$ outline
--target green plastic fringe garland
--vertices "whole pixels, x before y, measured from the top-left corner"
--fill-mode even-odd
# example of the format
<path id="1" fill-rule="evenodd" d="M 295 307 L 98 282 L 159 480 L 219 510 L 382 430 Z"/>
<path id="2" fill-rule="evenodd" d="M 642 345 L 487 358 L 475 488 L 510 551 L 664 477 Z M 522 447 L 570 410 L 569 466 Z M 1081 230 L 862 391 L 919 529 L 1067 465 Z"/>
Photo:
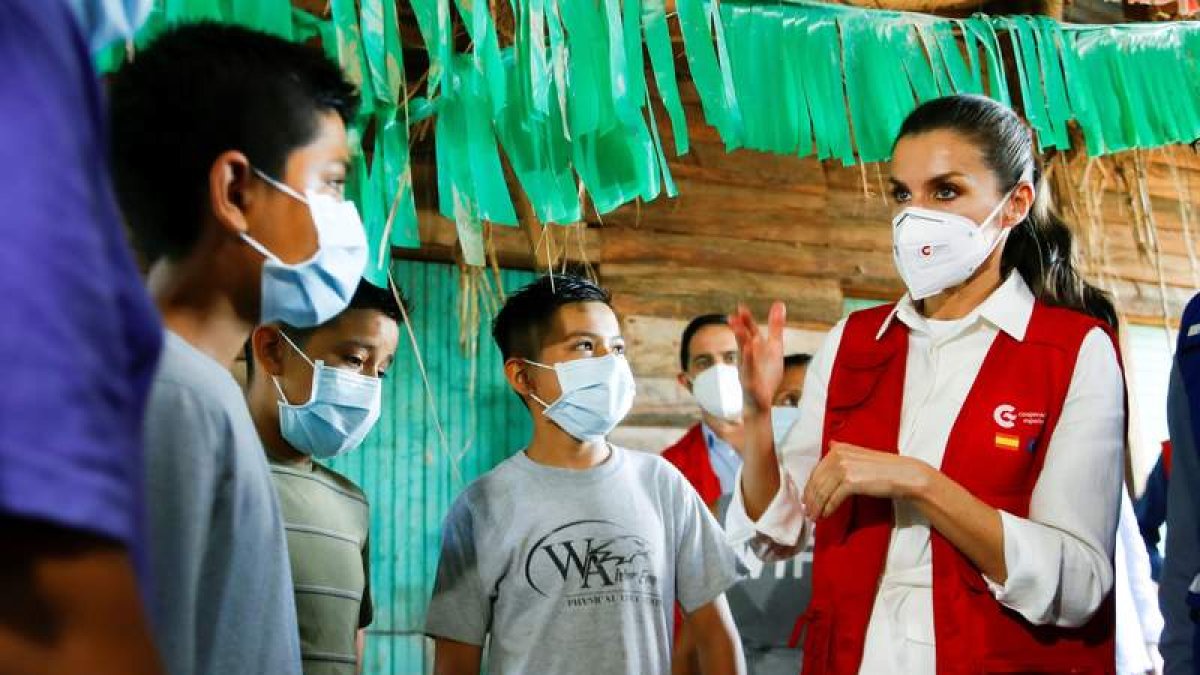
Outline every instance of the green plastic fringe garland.
<path id="1" fill-rule="evenodd" d="M 689 141 L 664 0 L 508 0 L 517 20 L 513 45 L 502 46 L 487 4 L 479 0 L 411 1 L 431 61 L 424 97 L 409 101 L 395 3 L 391 0 L 332 0 L 330 21 L 293 9 L 287 0 L 161 0 L 135 43 L 143 44 L 172 23 L 204 19 L 236 22 L 290 39 L 318 38 L 363 92 L 364 105 L 351 130 L 351 141 L 360 146 L 369 126 L 375 130 L 370 164 L 359 151 L 348 191 L 361 208 L 372 246 L 371 282 L 384 285 L 392 246 L 419 247 L 408 150 L 408 128 L 434 115 L 440 212 L 456 222 L 467 263 L 483 265 L 482 221 L 514 226 L 517 219 L 500 160 L 503 152 L 541 222 L 567 224 L 584 219 L 580 185 L 601 215 L 633 200 L 676 194 L 658 121 L 670 126 L 676 155 L 688 152 Z M 887 160 L 901 120 L 920 102 L 951 93 L 981 93 L 1011 105 L 1017 99 L 1042 148 L 1067 148 L 1069 121 L 1080 125 L 1090 156 L 1192 141 L 1200 137 L 1200 25 L 1184 22 L 1099 26 L 1059 24 L 1045 17 L 1020 16 L 955 19 L 790 0 L 775 2 L 677 0 L 675 6 L 687 65 L 706 122 L 716 129 L 728 150 L 739 148 L 855 163 Z M 466 54 L 452 49 L 451 11 L 456 11 L 472 42 Z M 128 54 L 120 44 L 98 58 L 102 69 L 111 70 Z M 1015 82 L 1005 77 L 1003 54 L 1015 57 Z"/>

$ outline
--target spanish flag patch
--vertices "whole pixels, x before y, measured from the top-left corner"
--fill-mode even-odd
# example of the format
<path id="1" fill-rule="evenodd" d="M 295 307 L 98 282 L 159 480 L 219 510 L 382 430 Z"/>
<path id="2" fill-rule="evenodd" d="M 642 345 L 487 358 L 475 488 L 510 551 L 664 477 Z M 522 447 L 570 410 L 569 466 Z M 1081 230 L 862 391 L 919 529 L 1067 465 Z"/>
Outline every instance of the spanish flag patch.
<path id="1" fill-rule="evenodd" d="M 995 443 L 998 448 L 1011 449 L 1015 450 L 1020 448 L 1020 440 L 1018 436 L 997 433 L 995 437 Z"/>

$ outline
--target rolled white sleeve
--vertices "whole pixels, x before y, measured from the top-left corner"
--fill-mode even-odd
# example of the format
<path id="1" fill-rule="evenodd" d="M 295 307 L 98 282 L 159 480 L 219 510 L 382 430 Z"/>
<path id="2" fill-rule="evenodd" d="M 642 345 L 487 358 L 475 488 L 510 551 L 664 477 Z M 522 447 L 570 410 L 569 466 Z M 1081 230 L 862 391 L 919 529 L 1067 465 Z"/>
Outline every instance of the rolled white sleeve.
<path id="1" fill-rule="evenodd" d="M 1124 384 L 1112 342 L 1098 327 L 1084 337 L 1062 412 L 1052 436 L 1043 468 L 1032 493 L 1028 520 L 1001 511 L 1007 580 L 1003 585 L 987 581 L 996 599 L 1035 624 L 1052 624 L 1064 627 L 1079 627 L 1089 620 L 1114 584 L 1113 555 L 1122 486 L 1125 427 Z"/>
<path id="2" fill-rule="evenodd" d="M 777 450 L 780 463 L 780 488 L 762 515 L 755 522 L 747 516 L 742 493 L 742 474 L 739 470 L 733 497 L 726 516 L 725 528 L 730 542 L 735 545 L 749 541 L 758 556 L 768 562 L 792 557 L 805 548 L 812 527 L 805 517 L 802 505 L 803 489 L 812 471 L 820 459 L 827 391 L 832 369 L 845 324 L 844 319 L 832 329 L 815 355 L 806 374 L 798 419 Z"/>

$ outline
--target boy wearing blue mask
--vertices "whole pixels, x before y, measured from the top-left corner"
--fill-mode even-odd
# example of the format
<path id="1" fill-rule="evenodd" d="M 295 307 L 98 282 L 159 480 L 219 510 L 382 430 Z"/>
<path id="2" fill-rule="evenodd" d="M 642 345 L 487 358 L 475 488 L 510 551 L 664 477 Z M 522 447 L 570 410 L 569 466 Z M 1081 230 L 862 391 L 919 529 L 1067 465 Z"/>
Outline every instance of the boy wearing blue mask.
<path id="1" fill-rule="evenodd" d="M 439 567 L 425 632 L 436 641 L 434 671 L 440 675 L 478 674 L 486 642 L 489 673 L 599 674 L 612 673 L 664 674 L 670 672 L 672 613 L 677 600 L 689 616 L 701 646 L 701 661 L 707 673 L 743 673 L 744 666 L 737 635 L 723 593 L 737 579 L 736 558 L 711 514 L 679 472 L 656 456 L 628 451 L 607 443 L 606 436 L 630 410 L 635 389 L 619 324 L 606 291 L 582 278 L 560 275 L 542 278 L 510 297 L 496 318 L 492 333 L 503 356 L 506 379 L 531 412 L 534 436 L 527 447 L 469 486 L 445 518 Z"/>
<path id="2" fill-rule="evenodd" d="M 248 403 L 267 455 L 287 531 L 304 672 L 310 675 L 353 675 L 361 667 L 364 629 L 371 623 L 373 611 L 369 580 L 368 501 L 360 488 L 350 480 L 320 463 L 357 448 L 381 416 L 382 381 L 395 356 L 403 313 L 392 292 L 362 280 L 346 311 L 317 328 L 305 330 L 279 324 L 259 326 L 252 335 Z"/>
<path id="3" fill-rule="evenodd" d="M 167 328 L 162 357 L 152 385 L 144 427 L 150 575 L 155 587 L 150 607 L 155 640 L 172 675 L 250 673 L 293 675 L 301 672 L 295 608 L 284 529 L 264 453 L 244 398 L 228 370 L 256 324 L 277 321 L 304 328 L 324 323 L 345 309 L 366 263 L 365 236 L 354 209 L 340 200 L 349 157 L 344 123 L 354 114 L 358 96 L 337 67 L 316 50 L 239 27 L 203 23 L 179 26 L 163 34 L 116 74 L 110 88 L 115 186 L 134 240 L 150 267 L 148 285 Z"/>

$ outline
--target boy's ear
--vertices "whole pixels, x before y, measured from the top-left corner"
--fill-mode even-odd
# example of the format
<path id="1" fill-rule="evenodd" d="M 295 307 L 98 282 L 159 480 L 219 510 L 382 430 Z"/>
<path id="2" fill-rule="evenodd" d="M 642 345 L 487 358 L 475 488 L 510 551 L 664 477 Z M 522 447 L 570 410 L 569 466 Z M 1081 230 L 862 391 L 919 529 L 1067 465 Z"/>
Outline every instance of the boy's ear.
<path id="1" fill-rule="evenodd" d="M 528 366 L 523 359 L 512 357 L 505 361 L 504 368 L 506 378 L 511 388 L 515 391 L 523 398 L 527 397 L 530 391 L 529 383 Z"/>
<path id="2" fill-rule="evenodd" d="M 225 151 L 212 164 L 209 171 L 209 188 L 208 193 L 211 209 L 218 223 L 228 232 L 235 235 L 248 232 L 249 224 L 244 213 L 253 199 L 254 190 L 250 187 L 253 179 L 251 164 L 245 155 L 236 151 Z"/>
<path id="3" fill-rule="evenodd" d="M 278 327 L 271 325 L 262 325 L 254 329 L 251 336 L 255 373 L 260 372 L 273 376 L 281 376 L 283 368 L 283 354 L 285 343 Z"/>

